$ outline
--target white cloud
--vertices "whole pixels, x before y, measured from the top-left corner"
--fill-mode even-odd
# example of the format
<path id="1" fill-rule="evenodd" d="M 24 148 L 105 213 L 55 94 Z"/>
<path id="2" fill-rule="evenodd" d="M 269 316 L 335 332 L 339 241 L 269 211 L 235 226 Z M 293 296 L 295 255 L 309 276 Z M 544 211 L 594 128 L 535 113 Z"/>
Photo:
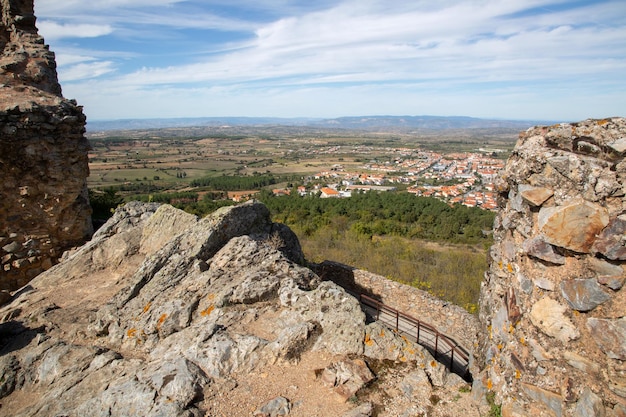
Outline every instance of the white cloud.
<path id="1" fill-rule="evenodd" d="M 107 35 L 113 32 L 113 28 L 109 25 L 79 24 L 62 24 L 49 20 L 40 20 L 37 24 L 41 34 L 44 34 L 46 40 L 55 40 L 65 38 L 92 38 Z"/>
<path id="2" fill-rule="evenodd" d="M 95 62 L 82 62 L 74 65 L 66 66 L 63 71 L 59 71 L 59 80 L 61 83 L 100 77 L 105 74 L 115 71 L 115 66 L 113 62 L 107 61 L 99 61 Z"/>

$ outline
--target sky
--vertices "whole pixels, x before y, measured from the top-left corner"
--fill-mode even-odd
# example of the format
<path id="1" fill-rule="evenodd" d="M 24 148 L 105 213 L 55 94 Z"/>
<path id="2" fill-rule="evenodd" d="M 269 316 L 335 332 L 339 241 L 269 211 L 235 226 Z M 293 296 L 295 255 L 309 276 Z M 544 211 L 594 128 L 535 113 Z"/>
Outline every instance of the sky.
<path id="1" fill-rule="evenodd" d="M 528 120 L 576 121 L 592 117 L 626 116 L 626 1 L 622 0 L 286 0 L 34 0 L 39 32 L 55 53 L 64 97 L 78 100 L 89 120 L 228 116 L 325 118 L 370 115 L 433 115 Z"/>

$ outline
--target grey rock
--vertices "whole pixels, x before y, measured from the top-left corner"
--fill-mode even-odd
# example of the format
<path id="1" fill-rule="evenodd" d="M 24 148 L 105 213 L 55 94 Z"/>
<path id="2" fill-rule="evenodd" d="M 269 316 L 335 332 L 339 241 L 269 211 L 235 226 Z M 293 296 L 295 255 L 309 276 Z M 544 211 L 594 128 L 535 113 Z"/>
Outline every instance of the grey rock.
<path id="1" fill-rule="evenodd" d="M 379 322 L 374 322 L 367 325 L 365 329 L 365 334 L 364 353 L 366 357 L 383 360 L 406 361 L 415 361 L 422 364 L 435 360 L 425 348 L 398 334 Z"/>
<path id="2" fill-rule="evenodd" d="M 160 206 L 146 222 L 142 230 L 142 236 L 140 244 L 141 252 L 147 255 L 151 255 L 159 250 L 168 242 L 176 236 L 182 233 L 188 228 L 196 224 L 198 220 L 196 216 L 177 209 L 170 205 L 165 204 Z"/>
<path id="3" fill-rule="evenodd" d="M 430 380 L 431 384 L 435 387 L 444 387 L 446 384 L 447 377 L 449 374 L 447 368 L 442 364 L 434 360 L 431 361 L 427 362 L 426 361 L 424 369 Z"/>
<path id="4" fill-rule="evenodd" d="M 372 403 L 368 401 L 360 405 L 346 413 L 341 417 L 371 417 L 373 412 L 374 412 L 374 408 Z"/>
<path id="5" fill-rule="evenodd" d="M 622 261 L 626 260 L 626 220 L 618 217 L 611 220 L 607 227 L 598 235 L 593 245 L 592 250 L 595 253 L 599 253 L 611 260 L 618 260 Z"/>
<path id="6" fill-rule="evenodd" d="M 144 371 L 140 372 L 138 376 L 141 380 L 148 381 L 160 396 L 171 402 L 175 402 L 185 408 L 202 393 L 203 387 L 207 385 L 210 381 L 199 367 L 185 358 L 179 358 L 172 361 L 156 361 L 149 364 Z"/>
<path id="7" fill-rule="evenodd" d="M 555 252 L 553 246 L 545 241 L 542 237 L 536 235 L 535 237 L 525 240 L 523 244 L 522 249 L 529 255 L 547 262 L 554 264 L 561 265 L 565 264 L 565 257 Z"/>
<path id="8" fill-rule="evenodd" d="M 594 257 L 589 260 L 590 269 L 597 274 L 597 278 L 599 283 L 608 287 L 614 290 L 619 290 L 623 285 L 626 278 L 626 273 L 622 267 L 616 264 L 600 259 Z"/>
<path id="9" fill-rule="evenodd" d="M 424 370 L 420 368 L 418 368 L 405 376 L 400 384 L 400 389 L 405 397 L 410 400 L 414 398 L 429 398 L 432 392 L 432 387 L 429 378 Z"/>
<path id="10" fill-rule="evenodd" d="M 291 326 L 302 321 L 318 323 L 322 331 L 312 345 L 312 350 L 323 350 L 339 354 L 362 354 L 364 349 L 363 342 L 365 323 L 365 316 L 358 301 L 334 283 L 325 280 L 315 289 L 311 291 L 304 291 L 293 286 L 284 286 L 278 291 L 281 299 L 289 299 L 290 310 L 283 313 L 282 317 L 286 326 Z"/>
<path id="11" fill-rule="evenodd" d="M 540 402 L 553 412 L 557 417 L 561 417 L 563 414 L 563 399 L 560 395 L 555 393 L 527 383 L 522 383 L 522 388 L 525 393 L 531 398 L 535 401 Z"/>
<path id="12" fill-rule="evenodd" d="M 0 378 L 0 398 L 3 398 L 12 393 L 16 387 L 19 369 L 19 362 L 14 355 L 5 355 L 0 358 L 0 371 L 2 375 L 2 378 Z"/>
<path id="13" fill-rule="evenodd" d="M 22 245 L 19 244 L 19 242 L 14 241 L 2 247 L 3 250 L 8 253 L 14 253 L 19 251 L 22 249 Z"/>
<path id="14" fill-rule="evenodd" d="M 280 396 L 271 400 L 267 403 L 258 409 L 254 412 L 254 416 L 265 417 L 269 417 L 284 416 L 289 414 L 291 410 L 291 404 L 289 400 L 284 397 Z"/>
<path id="15" fill-rule="evenodd" d="M 626 137 L 622 137 L 608 144 L 608 146 L 617 152 L 623 154 L 626 150 Z"/>
<path id="16" fill-rule="evenodd" d="M 555 289 L 555 283 L 551 280 L 545 277 L 537 277 L 533 278 L 533 283 L 539 288 L 548 291 L 554 291 Z"/>
<path id="17" fill-rule="evenodd" d="M 347 359 L 342 361 L 333 363 L 323 370 L 321 376 L 321 380 L 323 384 L 331 388 L 344 402 L 350 398 L 367 383 L 374 379 L 374 376 L 364 361 L 360 359 Z"/>
<path id="18" fill-rule="evenodd" d="M 606 417 L 606 411 L 604 406 L 600 397 L 594 393 L 587 387 L 585 387 L 576 405 L 574 412 L 574 417 Z"/>
<path id="19" fill-rule="evenodd" d="M 598 306 L 609 300 L 610 296 L 603 291 L 596 279 L 573 279 L 561 282 L 560 287 L 561 293 L 573 309 L 584 312 L 593 310 Z"/>
<path id="20" fill-rule="evenodd" d="M 614 319 L 601 319 L 592 317 L 587 320 L 587 327 L 591 333 L 593 339 L 607 356 L 614 359 L 626 360 L 626 318 Z"/>
<path id="21" fill-rule="evenodd" d="M 596 373 L 600 372 L 600 365 L 580 355 L 575 352 L 569 351 L 565 351 L 563 354 L 563 358 L 567 361 L 569 365 L 583 372 L 588 373 Z"/>

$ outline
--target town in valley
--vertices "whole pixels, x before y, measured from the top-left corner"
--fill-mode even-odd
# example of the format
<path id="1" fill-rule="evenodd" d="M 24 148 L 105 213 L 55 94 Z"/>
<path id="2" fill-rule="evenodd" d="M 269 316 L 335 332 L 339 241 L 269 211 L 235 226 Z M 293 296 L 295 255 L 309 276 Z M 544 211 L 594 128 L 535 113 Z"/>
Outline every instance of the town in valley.
<path id="1" fill-rule="evenodd" d="M 154 129 L 89 133 L 88 137 L 91 143 L 89 187 L 96 190 L 114 188 L 123 193 L 198 191 L 202 196 L 203 188 L 197 186 L 197 180 L 208 177 L 273 175 L 278 181 L 267 187 L 276 195 L 298 193 L 302 195 L 317 194 L 323 198 L 347 198 L 354 192 L 377 191 L 409 192 L 418 196 L 432 197 L 454 204 L 493 210 L 497 208 L 494 180 L 514 146 L 519 129 L 465 129 L 419 132 L 373 132 L 277 126 L 217 127 Z M 259 189 L 230 190 L 223 196 L 238 201 L 252 198 Z"/>

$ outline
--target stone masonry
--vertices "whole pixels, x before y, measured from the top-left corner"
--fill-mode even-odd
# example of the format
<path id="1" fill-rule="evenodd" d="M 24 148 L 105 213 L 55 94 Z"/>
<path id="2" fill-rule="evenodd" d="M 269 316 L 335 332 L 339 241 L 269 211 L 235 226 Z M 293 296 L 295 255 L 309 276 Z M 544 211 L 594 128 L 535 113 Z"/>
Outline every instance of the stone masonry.
<path id="1" fill-rule="evenodd" d="M 428 324 L 432 325 L 440 332 L 453 339 L 470 352 L 474 352 L 478 346 L 479 323 L 475 315 L 468 313 L 465 309 L 436 297 L 427 292 L 408 285 L 393 281 L 382 276 L 330 261 L 325 261 L 314 268 L 321 278 L 333 281 L 357 297 L 362 293 L 378 300 L 388 306 Z M 472 373 L 477 369 L 471 369 Z"/>
<path id="2" fill-rule="evenodd" d="M 493 391 L 504 416 L 624 416 L 626 412 L 626 293 L 623 287 L 626 276 L 626 160 L 626 118 L 610 118 L 532 128 L 522 134 L 497 186 L 501 197 L 500 210 L 494 225 L 495 243 L 491 250 L 491 264 L 481 291 L 480 318 L 484 332 L 480 359 L 482 370 L 474 385 L 477 392 Z"/>
<path id="3" fill-rule="evenodd" d="M 83 243 L 92 232 L 86 182 L 88 174 L 88 142 L 84 136 L 86 118 L 75 101 L 63 99 L 57 79 L 55 57 L 38 33 L 33 12 L 33 0 L 1 0 L 0 44 L 0 162 L 0 290 L 6 291 L 18 288 L 55 263 L 64 250 Z"/>

